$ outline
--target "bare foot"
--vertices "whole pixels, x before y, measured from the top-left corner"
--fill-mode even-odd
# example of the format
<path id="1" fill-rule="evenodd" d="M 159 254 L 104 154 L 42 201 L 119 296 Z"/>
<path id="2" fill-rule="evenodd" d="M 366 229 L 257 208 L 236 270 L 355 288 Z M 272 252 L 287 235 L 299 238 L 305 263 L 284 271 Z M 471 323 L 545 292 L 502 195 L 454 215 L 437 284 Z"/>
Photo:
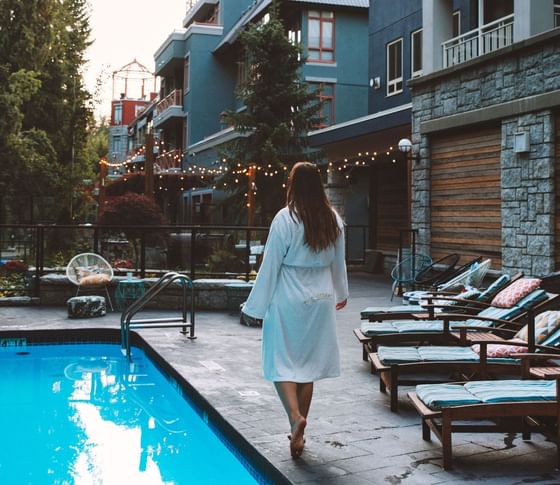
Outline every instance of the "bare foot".
<path id="1" fill-rule="evenodd" d="M 305 443 L 304 436 L 304 430 L 306 426 L 306 419 L 301 415 L 292 425 L 292 432 L 290 440 L 290 450 L 292 458 L 299 458 L 303 451 Z"/>

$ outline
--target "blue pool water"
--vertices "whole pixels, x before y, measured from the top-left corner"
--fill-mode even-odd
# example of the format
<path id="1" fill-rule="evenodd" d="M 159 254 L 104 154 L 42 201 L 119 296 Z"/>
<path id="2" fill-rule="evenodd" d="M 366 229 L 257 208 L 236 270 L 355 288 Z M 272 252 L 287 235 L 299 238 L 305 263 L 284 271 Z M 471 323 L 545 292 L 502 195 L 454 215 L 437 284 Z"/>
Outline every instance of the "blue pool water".
<path id="1" fill-rule="evenodd" d="M 131 365 L 122 355 L 117 344 L 72 344 L 68 345 L 38 345 L 0 349 L 0 484 L 7 484 L 176 484 L 242 484 L 259 483 L 233 453 L 205 422 L 204 413 L 198 413 L 141 350 L 134 348 L 134 361 Z"/>

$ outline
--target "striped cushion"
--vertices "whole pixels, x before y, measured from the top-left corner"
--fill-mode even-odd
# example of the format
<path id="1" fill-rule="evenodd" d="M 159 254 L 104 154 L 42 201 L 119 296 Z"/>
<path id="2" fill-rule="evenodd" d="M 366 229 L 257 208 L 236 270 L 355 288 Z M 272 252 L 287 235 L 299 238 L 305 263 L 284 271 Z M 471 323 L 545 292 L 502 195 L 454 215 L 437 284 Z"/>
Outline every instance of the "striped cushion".
<path id="1" fill-rule="evenodd" d="M 393 322 L 361 322 L 360 329 L 365 336 L 371 336 L 396 333 L 397 332 L 394 327 Z"/>
<path id="2" fill-rule="evenodd" d="M 556 400 L 556 382 L 553 380 L 499 380 L 495 381 L 473 381 L 465 384 L 465 389 L 485 403 L 512 402 L 551 400 Z"/>
<path id="3" fill-rule="evenodd" d="M 445 361 L 462 362 L 475 362 L 479 361 L 479 355 L 469 347 L 441 346 L 402 346 L 398 347 L 380 346 L 378 349 L 378 356 L 382 363 L 388 365 L 402 363 L 427 362 L 441 362 Z"/>
<path id="4" fill-rule="evenodd" d="M 548 311 L 538 314 L 535 318 L 535 344 L 542 344 L 546 339 L 560 328 L 560 311 Z M 527 341 L 528 337 L 528 327 L 526 324 L 514 337 Z M 550 343 L 545 345 L 551 345 Z"/>
<path id="5" fill-rule="evenodd" d="M 416 386 L 416 394 L 430 409 L 439 409 L 447 407 L 457 406 L 481 403 L 481 400 L 474 396 L 465 389 L 463 385 L 449 384 L 425 384 Z"/>
<path id="6" fill-rule="evenodd" d="M 492 301 L 491 305 L 497 307 L 506 308 L 510 308 L 513 306 L 524 297 L 539 287 L 541 280 L 537 278 L 523 278 L 514 282 L 498 293 Z"/>
<path id="7" fill-rule="evenodd" d="M 504 288 L 504 286 L 508 284 L 511 279 L 509 275 L 504 274 L 496 280 L 484 291 L 478 296 L 476 300 L 480 302 L 487 302 L 491 300 L 498 292 Z"/>
<path id="8" fill-rule="evenodd" d="M 507 308 L 501 308 L 489 307 L 480 312 L 478 315 L 482 317 L 505 320 L 508 320 L 512 318 L 521 313 L 521 309 L 517 307 Z M 494 325 L 494 323 L 490 321 L 481 320 L 474 318 L 472 318 L 463 323 L 457 323 L 452 325 L 453 328 L 459 328 L 462 326 L 467 326 L 490 327 Z"/>
<path id="9" fill-rule="evenodd" d="M 416 386 L 416 394 L 430 409 L 438 409 L 449 407 L 483 403 L 487 404 L 503 402 L 548 401 L 554 401 L 556 397 L 556 383 L 552 380 L 540 380 L 536 381 L 524 380 L 499 380 L 495 381 L 473 381 L 464 385 L 450 384 L 429 384 Z"/>
<path id="10" fill-rule="evenodd" d="M 386 365 L 402 363 L 420 362 L 421 358 L 417 347 L 406 346 L 402 347 L 396 347 L 380 346 L 377 351 L 380 361 Z"/>
<path id="11" fill-rule="evenodd" d="M 546 291 L 542 289 L 537 289 L 517 302 L 515 306 L 521 308 L 525 310 L 529 309 L 544 301 L 548 300 L 548 295 Z"/>
<path id="12" fill-rule="evenodd" d="M 393 325 L 396 331 L 403 334 L 410 333 L 441 333 L 443 330 L 443 321 L 394 321 Z"/>
<path id="13" fill-rule="evenodd" d="M 408 314 L 416 311 L 419 309 L 415 306 L 407 305 L 397 305 L 399 306 L 387 307 L 368 307 L 361 311 L 361 318 L 371 318 L 380 315 L 384 315 L 389 312 L 397 314 L 402 313 Z"/>

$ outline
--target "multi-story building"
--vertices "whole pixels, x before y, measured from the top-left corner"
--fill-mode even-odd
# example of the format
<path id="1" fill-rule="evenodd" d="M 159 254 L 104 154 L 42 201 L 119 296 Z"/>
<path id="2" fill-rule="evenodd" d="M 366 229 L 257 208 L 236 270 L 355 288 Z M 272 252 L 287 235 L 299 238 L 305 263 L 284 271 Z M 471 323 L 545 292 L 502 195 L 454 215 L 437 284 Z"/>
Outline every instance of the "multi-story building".
<path id="1" fill-rule="evenodd" d="M 418 230 L 421 246 L 436 257 L 450 252 L 491 257 L 493 268 L 508 272 L 520 271 L 539 276 L 560 268 L 560 183 L 560 130 L 560 2 L 556 0 L 479 0 L 475 2 L 454 2 L 450 0 L 423 0 L 423 75 L 409 82 L 412 95 L 412 196 L 411 211 L 412 227 Z M 458 14 L 466 30 L 454 31 L 455 19 Z"/>
<path id="2" fill-rule="evenodd" d="M 445 254 L 460 253 L 464 259 L 479 255 L 492 258 L 494 269 L 540 274 L 560 268 L 560 239 L 555 228 L 560 226 L 560 189 L 553 173 L 559 173 L 560 135 L 560 67 L 560 1 L 492 0 L 381 0 L 371 3 L 369 14 L 369 115 L 310 133 L 311 143 L 325 149 L 330 163 L 341 170 L 331 170 L 331 184 L 343 188 L 348 224 L 363 223 L 369 225 L 368 247 L 395 255 L 401 230 L 417 229 L 419 249 L 437 259 Z M 411 149 L 407 154 L 399 153 L 398 144 L 402 138 L 411 139 Z"/>
<path id="3" fill-rule="evenodd" d="M 111 112 L 109 125 L 108 158 L 111 168 L 109 175 L 119 175 L 125 171 L 125 165 L 129 152 L 129 126 L 146 108 L 153 100 L 155 96 L 154 92 L 148 92 L 152 85 L 155 87 L 153 74 L 135 59 L 113 73 L 113 98 L 111 102 Z"/>
<path id="4" fill-rule="evenodd" d="M 271 0 L 199 0 L 188 11 L 183 21 L 183 29 L 171 33 L 155 54 L 156 73 L 161 79 L 160 100 L 153 120 L 154 128 L 161 130 L 165 151 L 181 154 L 183 169 L 202 166 L 210 169 L 218 164 L 217 150 L 220 145 L 238 136 L 231 127 L 224 126 L 220 115 L 225 110 L 240 110 L 244 108 L 235 92 L 248 67 L 242 55 L 238 39 L 240 33 L 246 25 L 262 18 L 271 4 Z M 367 114 L 367 50 L 363 47 L 367 41 L 368 0 L 325 0 L 321 2 L 306 2 L 298 0 L 285 1 L 288 7 L 285 22 L 289 36 L 301 44 L 307 60 L 301 73 L 306 82 L 322 86 L 319 92 L 323 102 L 320 120 L 321 128 Z M 228 219 L 228 214 L 212 214 L 208 210 L 221 194 L 209 188 L 185 192 L 184 199 L 187 206 L 187 222 L 203 216 L 217 222 Z"/>

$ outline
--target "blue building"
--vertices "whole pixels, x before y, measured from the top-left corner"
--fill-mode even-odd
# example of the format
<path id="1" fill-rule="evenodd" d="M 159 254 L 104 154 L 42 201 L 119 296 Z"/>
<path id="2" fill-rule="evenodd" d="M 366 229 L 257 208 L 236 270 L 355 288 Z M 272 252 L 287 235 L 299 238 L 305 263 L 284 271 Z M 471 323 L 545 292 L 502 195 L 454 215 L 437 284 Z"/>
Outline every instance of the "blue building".
<path id="1" fill-rule="evenodd" d="M 235 94 L 249 67 L 243 57 L 238 40 L 239 35 L 248 24 L 263 19 L 272 0 L 199 0 L 188 11 L 183 21 L 183 29 L 171 33 L 155 54 L 155 74 L 161 77 L 160 101 L 156 107 L 153 123 L 154 129 L 160 130 L 165 152 L 181 153 L 183 170 L 209 174 L 218 169 L 217 148 L 222 144 L 240 135 L 231 128 L 223 125 L 220 115 L 224 110 L 243 110 L 240 99 Z M 302 71 L 305 82 L 319 85 L 322 104 L 319 128 L 323 128 L 362 116 L 367 113 L 367 58 L 368 0 L 324 0 L 320 2 L 289 0 L 285 22 L 290 38 L 302 45 L 307 61 Z M 224 194 L 209 187 L 185 192 L 185 222 L 226 222 L 232 215 L 212 209 Z"/>
<path id="2" fill-rule="evenodd" d="M 331 168 L 329 185 L 336 187 L 347 224 L 363 224 L 367 229 L 366 247 L 394 257 L 402 231 L 406 245 L 409 230 L 417 229 L 421 249 L 435 257 L 457 251 L 465 258 L 476 255 L 492 257 L 495 269 L 502 267 L 502 249 L 517 256 L 504 267 L 535 271 L 536 255 L 521 258 L 522 249 L 509 247 L 520 242 L 502 244 L 503 237 L 512 238 L 513 229 L 501 216 L 510 193 L 500 186 L 506 140 L 502 135 L 506 120 L 489 120 L 501 110 L 499 101 L 515 103 L 534 93 L 544 94 L 551 108 L 556 105 L 549 92 L 559 77 L 544 43 L 554 52 L 553 32 L 560 22 L 560 2 L 556 0 L 533 1 L 517 0 L 378 0 L 370 2 L 368 40 L 368 115 L 311 132 L 308 137 L 312 145 L 325 149 Z M 513 53 L 540 39 L 544 51 L 533 57 Z M 483 206 L 489 220 L 470 214 Z M 408 154 L 398 148 L 401 139 L 407 139 L 402 148 L 409 148 Z M 512 207 L 508 219 L 520 221 Z M 484 167 L 484 152 L 493 154 Z M 364 248 L 351 246 L 358 255 Z M 461 184 L 456 178 L 466 177 L 467 183 Z M 548 61 L 530 64 L 540 57 Z M 552 131 L 551 125 L 537 130 Z"/>

